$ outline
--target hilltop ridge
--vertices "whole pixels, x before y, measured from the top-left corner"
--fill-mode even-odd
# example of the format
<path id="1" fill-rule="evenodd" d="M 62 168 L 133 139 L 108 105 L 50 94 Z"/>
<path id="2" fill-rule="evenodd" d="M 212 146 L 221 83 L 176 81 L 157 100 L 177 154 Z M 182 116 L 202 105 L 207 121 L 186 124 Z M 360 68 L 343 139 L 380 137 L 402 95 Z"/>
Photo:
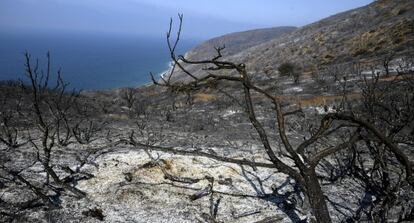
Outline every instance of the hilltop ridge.
<path id="1" fill-rule="evenodd" d="M 215 53 L 214 47 L 219 46 L 225 46 L 225 51 L 223 51 L 223 56 L 228 56 L 236 54 L 246 49 L 247 48 L 255 46 L 276 38 L 278 38 L 293 31 L 298 28 L 291 26 L 282 26 L 280 27 L 257 29 L 239 32 L 232 33 L 213 38 L 202 43 L 192 49 L 188 51 L 187 56 L 193 59 L 201 59 L 209 57 Z"/>

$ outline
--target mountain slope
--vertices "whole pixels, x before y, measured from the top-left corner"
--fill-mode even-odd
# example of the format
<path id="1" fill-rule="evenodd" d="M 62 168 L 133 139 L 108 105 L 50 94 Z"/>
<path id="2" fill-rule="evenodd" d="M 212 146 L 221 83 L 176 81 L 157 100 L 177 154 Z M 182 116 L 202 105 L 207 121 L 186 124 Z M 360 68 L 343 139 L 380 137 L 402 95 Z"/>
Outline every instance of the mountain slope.
<path id="1" fill-rule="evenodd" d="M 219 47 L 225 46 L 225 50 L 223 52 L 223 56 L 227 56 L 235 54 L 240 52 L 248 48 L 268 41 L 279 37 L 287 33 L 294 31 L 297 27 L 277 27 L 271 28 L 259 29 L 241 32 L 232 33 L 211 39 L 206 41 L 192 49 L 187 53 L 187 56 L 194 60 L 207 58 L 215 55 L 214 47 Z"/>
<path id="2" fill-rule="evenodd" d="M 346 62 L 356 58 L 360 59 L 367 58 L 380 57 L 386 54 L 400 54 L 414 51 L 414 0 L 378 0 L 366 6 L 338 14 L 300 28 L 288 34 L 276 37 L 264 43 L 243 50 L 236 54 L 225 56 L 225 59 L 236 62 L 245 63 L 249 72 L 256 75 L 274 74 L 281 63 L 289 61 L 296 64 L 305 70 L 310 70 L 316 67 L 337 63 Z M 200 66 L 186 65 L 187 69 L 199 76 L 204 74 Z M 178 80 L 188 80 L 186 76 L 177 70 Z M 188 59 L 194 59 L 193 55 L 197 55 L 196 49 L 186 55 Z"/>

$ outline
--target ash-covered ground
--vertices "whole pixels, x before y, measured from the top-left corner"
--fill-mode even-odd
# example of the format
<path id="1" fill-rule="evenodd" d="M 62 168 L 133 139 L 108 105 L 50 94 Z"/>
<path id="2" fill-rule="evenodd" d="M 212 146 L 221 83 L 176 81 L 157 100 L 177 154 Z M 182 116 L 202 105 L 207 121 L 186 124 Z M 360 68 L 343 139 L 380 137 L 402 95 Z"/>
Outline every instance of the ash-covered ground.
<path id="1" fill-rule="evenodd" d="M 81 95 L 97 109 L 91 119 L 101 125 L 89 142 L 81 144 L 72 137 L 66 146 L 54 145 L 51 155 L 51 166 L 62 180 L 86 193 L 86 197 L 80 199 L 49 180 L 41 164 L 42 152 L 32 145 L 42 143 L 34 139 L 15 149 L 0 143 L 0 159 L 3 166 L 12 172 L 0 171 L 0 222 L 256 222 L 309 222 L 310 213 L 302 192 L 291 178 L 273 168 L 251 166 L 225 162 L 215 157 L 224 157 L 260 163 L 270 163 L 258 136 L 243 109 L 242 89 L 235 84 L 221 83 L 213 86 L 188 92 L 172 92 L 165 88 L 154 86 L 149 86 L 134 90 L 134 102 L 129 106 L 125 99 L 123 89 L 104 92 L 85 92 Z M 254 80 L 257 85 L 266 87 L 268 91 L 279 95 L 283 103 L 283 110 L 293 114 L 286 117 L 288 138 L 294 146 L 310 135 L 310 130 L 325 114 L 335 112 L 343 106 L 344 100 L 356 103 L 362 96 L 360 85 L 372 74 L 367 72 L 364 79 L 356 75 L 345 75 L 340 77 L 303 75 L 299 84 L 295 84 L 287 77 L 262 77 Z M 372 212 L 378 199 L 362 180 L 354 176 L 341 163 L 351 152 L 346 150 L 327 158 L 318 166 L 317 171 L 333 222 L 371 221 L 365 215 Z M 272 146 L 284 162 L 294 166 L 292 159 L 285 155 L 277 130 L 277 124 L 272 104 L 259 95 L 253 94 L 258 119 L 267 131 Z M 390 222 L 407 221 L 413 220 L 414 193 L 411 187 L 404 182 L 395 191 L 393 206 L 387 209 Z M 20 175 L 56 203 L 58 207 L 48 207 L 27 185 L 15 176 Z M 18 135 L 18 142 L 24 142 L 40 133 L 31 125 Z M 406 144 L 400 146 L 412 162 L 414 157 L 413 147 Z M 339 134 L 328 138 L 324 145 L 339 143 L 342 139 Z M 394 79 L 389 76 L 381 76 L 381 84 L 402 77 L 393 75 Z M 11 92 L 14 87 L 3 86 L 2 92 Z M 404 78 L 412 79 L 412 74 L 406 74 Z M 374 164 L 366 161 L 367 168 Z M 132 139 L 140 143 L 134 145 Z M 364 156 L 369 160 L 369 153 Z"/>

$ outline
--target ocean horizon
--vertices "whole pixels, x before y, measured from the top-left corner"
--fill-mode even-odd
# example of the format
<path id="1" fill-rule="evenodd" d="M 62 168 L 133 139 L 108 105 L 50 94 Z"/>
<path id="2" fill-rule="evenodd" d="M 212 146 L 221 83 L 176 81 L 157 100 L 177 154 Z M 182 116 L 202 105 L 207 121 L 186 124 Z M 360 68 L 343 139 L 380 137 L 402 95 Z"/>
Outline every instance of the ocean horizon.
<path id="1" fill-rule="evenodd" d="M 52 74 L 56 74 L 57 70 L 61 68 L 63 79 L 69 84 L 68 88 L 80 90 L 103 90 L 124 87 L 137 87 L 151 82 L 150 72 L 159 75 L 164 72 L 169 68 L 170 61 L 169 54 L 165 38 L 161 36 L 157 38 L 143 37 L 92 35 L 50 34 L 2 34 L 0 37 L 0 80 L 25 80 L 24 53 L 30 52 L 33 64 L 39 59 L 39 67 L 45 70 L 47 51 L 51 56 Z M 185 39 L 180 41 L 178 53 L 183 54 L 201 41 Z"/>

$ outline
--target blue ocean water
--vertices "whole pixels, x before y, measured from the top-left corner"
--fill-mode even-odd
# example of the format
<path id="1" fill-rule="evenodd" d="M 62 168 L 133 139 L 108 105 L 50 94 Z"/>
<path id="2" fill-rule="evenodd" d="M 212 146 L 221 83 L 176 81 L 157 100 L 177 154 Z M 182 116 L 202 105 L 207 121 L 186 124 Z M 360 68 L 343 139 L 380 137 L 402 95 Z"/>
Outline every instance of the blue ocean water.
<path id="1" fill-rule="evenodd" d="M 62 75 L 65 81 L 69 83 L 69 88 L 84 89 L 108 89 L 128 86 L 134 87 L 151 82 L 149 72 L 156 74 L 160 74 L 168 68 L 170 61 L 165 38 L 153 38 L 87 35 L 55 34 L 2 34 L 0 37 L 0 80 L 19 79 L 24 79 L 24 52 L 27 50 L 32 56 L 34 62 L 38 57 L 40 67 L 45 67 L 46 63 L 46 54 L 49 50 L 51 55 L 52 70 L 56 72 L 60 67 L 62 70 Z M 184 40 L 180 42 L 179 53 L 184 53 L 200 41 L 194 40 Z"/>

